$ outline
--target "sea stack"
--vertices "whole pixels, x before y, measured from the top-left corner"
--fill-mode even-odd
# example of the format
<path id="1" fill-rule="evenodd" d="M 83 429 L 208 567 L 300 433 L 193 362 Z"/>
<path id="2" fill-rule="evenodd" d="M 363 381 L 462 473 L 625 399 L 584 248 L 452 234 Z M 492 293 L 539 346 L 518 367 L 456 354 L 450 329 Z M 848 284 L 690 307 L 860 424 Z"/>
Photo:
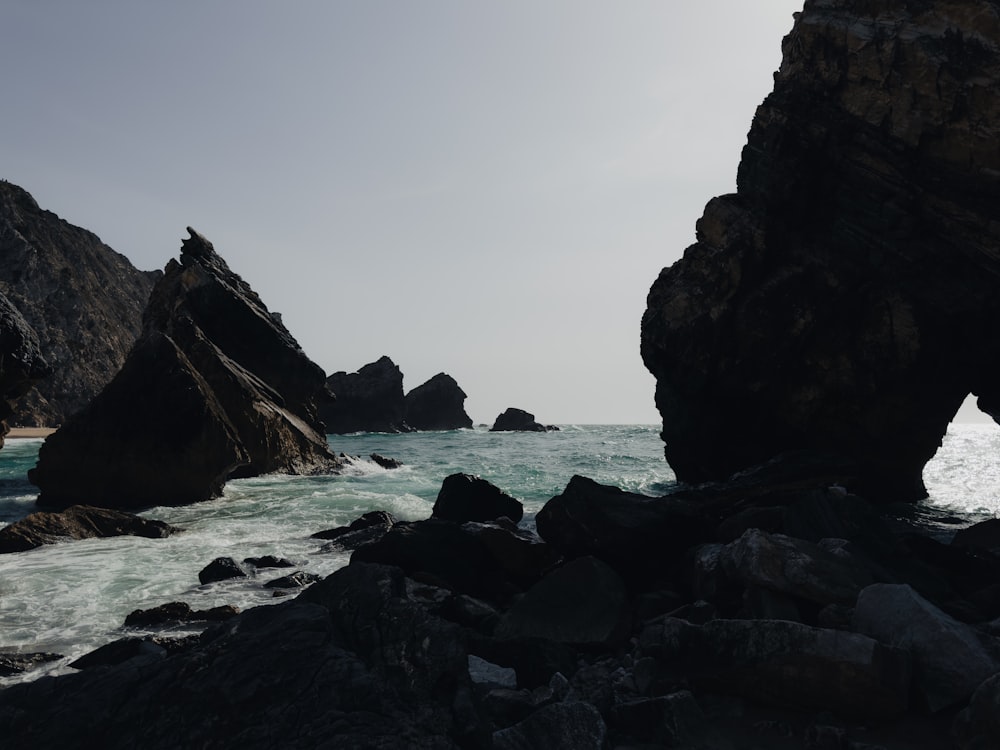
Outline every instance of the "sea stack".
<path id="1" fill-rule="evenodd" d="M 737 174 L 737 193 L 711 199 L 697 225 L 697 241 L 652 284 L 642 322 L 641 349 L 645 364 L 656 379 L 656 403 L 662 418 L 666 458 L 681 481 L 693 483 L 721 479 L 794 449 L 808 449 L 859 465 L 854 490 L 875 501 L 917 500 L 926 494 L 921 475 L 965 396 L 975 393 L 981 410 L 1000 417 L 1000 220 L 1000 12 L 994 2 L 885 2 L 865 5 L 842 0 L 808 0 L 783 44 L 783 60 L 772 92 L 756 112 Z"/>
<path id="2" fill-rule="evenodd" d="M 327 380 L 327 389 L 335 395 L 335 400 L 327 403 L 320 410 L 320 416 L 329 434 L 344 434 L 356 432 L 378 432 L 395 433 L 412 431 L 406 423 L 403 384 L 403 374 L 398 366 L 387 356 L 383 356 L 375 362 L 367 364 L 354 373 L 334 372 Z"/>
<path id="3" fill-rule="evenodd" d="M 405 411 L 407 424 L 415 430 L 449 430 L 467 428 L 472 428 L 473 422 L 466 412 L 464 406 L 466 395 L 452 376 L 442 372 L 407 393 L 405 397 Z"/>
<path id="4" fill-rule="evenodd" d="M 219 495 L 226 479 L 276 472 L 305 473 L 335 471 L 341 464 L 328 447 L 317 417 L 317 403 L 328 397 L 323 370 L 308 358 L 288 331 L 244 280 L 234 273 L 206 239 L 189 228 L 190 237 L 183 242 L 180 261 L 171 260 L 153 290 L 143 318 L 143 333 L 116 376 L 86 408 L 76 414 L 44 443 L 29 479 L 40 488 L 39 505 L 61 507 L 83 502 L 103 507 L 130 508 L 191 503 Z"/>

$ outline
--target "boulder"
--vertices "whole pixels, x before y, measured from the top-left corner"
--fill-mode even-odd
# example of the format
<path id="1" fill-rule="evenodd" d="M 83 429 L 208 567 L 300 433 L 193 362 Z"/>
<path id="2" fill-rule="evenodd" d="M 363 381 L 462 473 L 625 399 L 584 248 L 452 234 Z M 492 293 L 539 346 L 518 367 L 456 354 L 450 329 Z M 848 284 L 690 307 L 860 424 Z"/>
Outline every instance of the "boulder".
<path id="1" fill-rule="evenodd" d="M 222 621 L 234 616 L 239 613 L 238 609 L 230 605 L 223 605 L 204 610 L 195 610 L 185 602 L 170 602 L 147 610 L 139 609 L 135 610 L 128 615 L 124 622 L 124 627 L 139 628 L 162 627 L 176 625 L 182 623 Z"/>
<path id="2" fill-rule="evenodd" d="M 460 524 L 432 518 L 422 521 L 397 523 L 376 541 L 357 548 L 352 554 L 351 561 L 375 563 L 397 566 L 414 578 L 440 586 L 456 593 L 465 594 L 491 602 L 505 603 L 535 583 L 559 558 L 550 547 L 532 533 L 496 522 Z"/>
<path id="3" fill-rule="evenodd" d="M 855 459 L 860 470 L 848 488 L 876 503 L 925 497 L 921 475 L 963 399 L 972 392 L 984 412 L 1000 416 L 1000 343 L 993 334 L 1000 323 L 1000 279 L 995 271 L 1000 232 L 994 209 L 1000 196 L 1000 152 L 995 148 L 1000 128 L 1000 15 L 987 0 L 888 0 L 869 13 L 852 0 L 818 0 L 806 4 L 783 43 L 783 59 L 772 92 L 755 112 L 736 178 L 737 192 L 710 200 L 697 226 L 696 242 L 652 283 L 642 321 L 640 354 L 656 381 L 656 405 L 662 417 L 666 458 L 682 483 L 720 480 L 791 448 L 811 448 Z"/>
<path id="4" fill-rule="evenodd" d="M 234 560 L 230 557 L 220 557 L 215 559 L 199 572 L 199 580 L 202 585 L 239 578 L 246 578 L 248 573 Z"/>
<path id="5" fill-rule="evenodd" d="M 403 375 L 398 366 L 386 355 L 374 362 L 367 364 L 354 373 L 335 372 L 326 379 L 327 389 L 334 394 L 336 399 L 323 405 L 320 410 L 320 417 L 325 425 L 326 432 L 332 434 L 342 434 L 358 432 L 376 432 L 395 433 L 411 431 L 405 420 L 405 406 L 403 388 Z"/>
<path id="6" fill-rule="evenodd" d="M 264 584 L 264 588 L 271 589 L 290 589 L 303 588 L 314 583 L 321 579 L 318 575 L 301 571 L 296 571 L 292 573 L 272 580 Z"/>
<path id="7" fill-rule="evenodd" d="M 317 403 L 327 397 L 322 369 L 310 361 L 281 323 L 203 237 L 192 231 L 183 244 L 180 262 L 171 261 L 154 288 L 144 316 L 144 332 L 117 375 L 91 403 L 45 440 L 29 479 L 40 489 L 39 504 L 63 507 L 84 500 L 103 507 L 132 508 L 190 503 L 218 496 L 226 479 L 276 472 L 303 473 L 334 471 L 341 465 L 318 428 Z"/>
<path id="8" fill-rule="evenodd" d="M 490 431 L 530 431 L 535 432 L 558 431 L 558 427 L 551 425 L 546 426 L 536 422 L 533 414 L 520 409 L 511 407 L 507 409 L 497 417 Z"/>
<path id="9" fill-rule="evenodd" d="M 18 310 L 0 290 L 0 448 L 8 431 L 7 419 L 15 414 L 14 405 L 17 400 L 31 389 L 37 382 L 50 375 L 50 369 L 41 352 L 38 336 Z M 1 191 L 6 183 L 0 183 Z"/>
<path id="10" fill-rule="evenodd" d="M 862 591 L 857 601 L 852 621 L 852 629 L 910 654 L 913 662 L 915 687 L 925 707 L 933 713 L 965 702 L 983 681 L 1000 670 L 1000 663 L 984 645 L 979 635 L 973 628 L 958 621 L 933 605 L 906 584 L 873 584 Z"/>
<path id="11" fill-rule="evenodd" d="M 494 732 L 492 747 L 496 750 L 604 750 L 607 733 L 607 728 L 601 715 L 593 705 L 583 702 L 565 702 L 545 706 L 513 726 Z"/>
<path id="12" fill-rule="evenodd" d="M 482 478 L 467 474 L 459 473 L 448 476 L 444 479 L 432 511 L 433 517 L 460 523 L 468 521 L 486 522 L 502 517 L 506 517 L 516 524 L 521 521 L 523 514 L 523 505 L 517 500 Z"/>
<path id="13" fill-rule="evenodd" d="M 397 523 L 397 519 L 390 513 L 385 511 L 369 511 L 347 526 L 338 527 L 313 534 L 312 538 L 331 540 L 330 544 L 324 546 L 321 551 L 349 551 L 378 540 Z"/>
<path id="14" fill-rule="evenodd" d="M 44 664 L 62 659 L 63 655 L 44 652 L 34 652 L 32 653 L 0 653 L 0 678 L 13 676 L 36 669 Z"/>
<path id="15" fill-rule="evenodd" d="M 714 619 L 700 626 L 670 617 L 660 617 L 645 624 L 639 637 L 641 655 L 655 657 L 666 674 L 683 674 L 692 685 L 714 692 L 738 695 L 754 702 L 796 709 L 825 709 L 844 716 L 875 718 L 897 717 L 907 711 L 910 682 L 910 663 L 907 653 L 860 634 L 812 627 L 799 623 L 780 620 L 744 620 Z"/>
<path id="16" fill-rule="evenodd" d="M 621 642 L 628 633 L 629 623 L 625 584 L 614 570 L 596 558 L 583 556 L 553 570 L 528 590 L 513 604 L 501 618 L 495 633 L 498 638 L 544 638 L 562 643 L 615 645 Z"/>
<path id="17" fill-rule="evenodd" d="M 249 565 L 256 569 L 279 568 L 287 568 L 296 566 L 292 561 L 272 555 L 267 555 L 260 557 L 250 557 L 243 560 L 244 564 Z"/>
<path id="18" fill-rule="evenodd" d="M 995 674 L 984 681 L 974 692 L 967 707 L 958 714 L 954 722 L 953 735 L 957 742 L 958 750 L 989 750 L 1000 746 L 1000 674 Z"/>
<path id="19" fill-rule="evenodd" d="M 567 557 L 592 555 L 611 565 L 634 587 L 664 576 L 670 567 L 679 563 L 688 549 L 711 538 L 713 524 L 702 515 L 698 504 L 685 499 L 647 497 L 598 483 L 585 477 L 574 476 L 562 493 L 548 501 L 536 515 L 536 525 L 539 535 L 558 552 Z"/>
<path id="20" fill-rule="evenodd" d="M 139 517 L 130 513 L 76 504 L 60 512 L 35 512 L 0 529 L 0 553 L 21 552 L 41 546 L 72 539 L 102 538 L 126 535 L 154 538 L 164 538 L 181 530 L 163 522 Z"/>
<path id="21" fill-rule="evenodd" d="M 472 428 L 473 422 L 465 411 L 464 403 L 467 396 L 452 376 L 440 373 L 407 393 L 404 402 L 406 423 L 415 430 L 447 430 Z"/>
<path id="22" fill-rule="evenodd" d="M 69 223 L 39 205 L 28 192 L 10 182 L 0 181 L 0 295 L 5 295 L 37 335 L 38 344 L 52 371 L 37 383 L 13 406 L 12 425 L 57 427 L 87 404 L 116 374 L 142 330 L 142 315 L 152 288 L 160 273 L 138 271 L 127 258 L 107 246 L 93 233 Z"/>

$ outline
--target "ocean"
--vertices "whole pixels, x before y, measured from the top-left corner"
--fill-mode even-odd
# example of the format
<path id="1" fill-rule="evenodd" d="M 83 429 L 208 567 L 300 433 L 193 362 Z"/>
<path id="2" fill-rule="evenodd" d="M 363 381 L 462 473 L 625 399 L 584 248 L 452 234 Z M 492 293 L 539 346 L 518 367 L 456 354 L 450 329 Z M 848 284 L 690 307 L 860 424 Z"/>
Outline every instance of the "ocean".
<path id="1" fill-rule="evenodd" d="M 657 425 L 563 425 L 557 433 L 493 433 L 484 428 L 443 432 L 329 436 L 334 450 L 363 458 L 375 453 L 403 461 L 403 468 L 388 471 L 365 459 L 342 475 L 315 477 L 270 476 L 229 482 L 220 499 L 189 506 L 152 508 L 140 514 L 184 528 L 184 533 L 158 540 L 130 537 L 74 541 L 0 556 L 0 652 L 55 652 L 68 657 L 22 676 L 0 679 L 0 686 L 50 673 L 70 672 L 68 661 L 129 633 L 120 627 L 129 612 L 183 600 L 197 610 L 228 603 L 243 608 L 281 601 L 262 583 L 289 573 L 288 569 L 261 570 L 258 578 L 200 586 L 197 573 L 216 557 L 248 558 L 271 554 L 292 560 L 300 570 L 325 576 L 349 562 L 347 554 L 319 552 L 324 541 L 308 538 L 315 532 L 345 525 L 369 510 L 387 510 L 403 521 L 428 518 L 443 479 L 456 471 L 479 475 L 522 501 L 525 507 L 525 526 L 532 527 L 535 514 L 548 499 L 560 493 L 575 473 L 651 497 L 662 493 L 674 483 L 674 475 L 664 460 Z M 952 424 L 937 455 L 924 470 L 930 497 L 920 510 L 945 530 L 997 515 L 1000 507 L 1000 428 L 992 424 Z M 0 527 L 34 512 L 35 490 L 26 480 L 26 471 L 34 465 L 42 440 L 10 440 L 0 452 Z"/>

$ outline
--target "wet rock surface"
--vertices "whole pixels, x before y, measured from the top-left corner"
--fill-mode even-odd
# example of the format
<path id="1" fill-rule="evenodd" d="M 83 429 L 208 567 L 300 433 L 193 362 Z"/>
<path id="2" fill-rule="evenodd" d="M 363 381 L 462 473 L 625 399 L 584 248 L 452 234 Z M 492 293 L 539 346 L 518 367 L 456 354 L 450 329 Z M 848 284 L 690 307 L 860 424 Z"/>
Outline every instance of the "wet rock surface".
<path id="1" fill-rule="evenodd" d="M 26 551 L 47 544 L 52 544 L 72 539 L 102 538 L 129 535 L 156 539 L 166 537 L 181 530 L 163 522 L 144 518 L 125 512 L 88 506 L 76 505 L 59 512 L 38 511 L 0 529 L 0 554 Z"/>

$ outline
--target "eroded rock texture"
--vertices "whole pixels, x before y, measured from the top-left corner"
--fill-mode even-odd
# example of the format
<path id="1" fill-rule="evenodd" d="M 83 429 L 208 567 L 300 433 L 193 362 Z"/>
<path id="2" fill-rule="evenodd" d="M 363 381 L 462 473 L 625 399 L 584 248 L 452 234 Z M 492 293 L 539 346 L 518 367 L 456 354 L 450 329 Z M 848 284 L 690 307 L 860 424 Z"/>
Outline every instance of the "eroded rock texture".
<path id="1" fill-rule="evenodd" d="M 47 439 L 28 478 L 40 488 L 39 505 L 64 506 L 82 502 L 103 507 L 134 508 L 195 502 L 218 495 L 227 479 L 275 472 L 300 473 L 335 470 L 340 463 L 329 449 L 316 416 L 318 401 L 328 397 L 323 370 L 309 359 L 277 317 L 271 314 L 255 292 L 226 265 L 207 240 L 192 230 L 183 244 L 180 261 L 171 260 L 153 291 L 144 316 L 144 332 L 118 374 L 92 402 Z"/>
<path id="2" fill-rule="evenodd" d="M 41 353 L 37 335 L 18 310 L 4 295 L 0 292 L 0 447 L 3 446 L 4 437 L 8 431 L 7 419 L 14 413 L 13 404 L 37 382 L 50 374 L 48 366 Z"/>
<path id="3" fill-rule="evenodd" d="M 14 184 L 0 181 L 0 291 L 15 305 L 38 336 L 41 350 L 52 369 L 51 376 L 41 381 L 15 405 L 11 423 L 26 425 L 57 426 L 73 413 L 87 404 L 113 377 L 141 332 L 143 310 L 159 272 L 140 272 L 126 258 L 102 243 L 95 234 L 66 222 L 53 213 L 40 208 L 32 196 Z"/>
<path id="4" fill-rule="evenodd" d="M 657 380 L 656 402 L 663 419 L 666 457 L 680 479 L 692 482 L 719 478 L 792 448 L 817 448 L 842 453 L 863 464 L 858 487 L 875 500 L 915 499 L 925 495 L 920 474 L 966 394 L 974 393 L 982 410 L 1000 417 L 1000 344 L 995 335 L 1000 318 L 1000 10 L 994 2 L 809 0 L 783 43 L 783 59 L 773 91 L 757 110 L 738 172 L 737 193 L 712 199 L 697 226 L 697 242 L 652 285 L 642 324 L 642 356 Z"/>

